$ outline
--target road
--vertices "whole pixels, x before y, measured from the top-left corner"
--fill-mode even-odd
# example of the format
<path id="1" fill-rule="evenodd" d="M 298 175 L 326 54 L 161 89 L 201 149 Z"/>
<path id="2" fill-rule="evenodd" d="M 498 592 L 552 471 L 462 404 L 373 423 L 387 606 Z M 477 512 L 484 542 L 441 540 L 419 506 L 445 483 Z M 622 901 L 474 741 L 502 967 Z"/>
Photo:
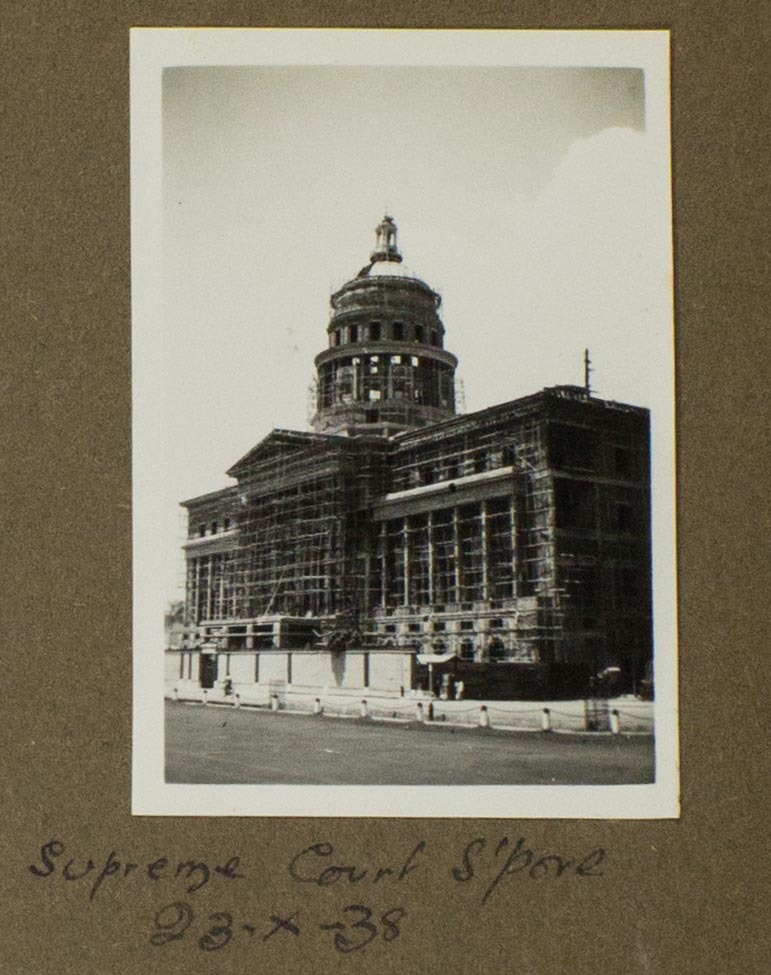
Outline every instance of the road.
<path id="1" fill-rule="evenodd" d="M 625 784 L 653 782 L 654 772 L 653 738 L 649 736 L 567 735 L 501 731 L 376 722 L 166 702 L 166 781 L 174 783 L 221 784 L 365 784 L 402 785 L 517 784 Z"/>

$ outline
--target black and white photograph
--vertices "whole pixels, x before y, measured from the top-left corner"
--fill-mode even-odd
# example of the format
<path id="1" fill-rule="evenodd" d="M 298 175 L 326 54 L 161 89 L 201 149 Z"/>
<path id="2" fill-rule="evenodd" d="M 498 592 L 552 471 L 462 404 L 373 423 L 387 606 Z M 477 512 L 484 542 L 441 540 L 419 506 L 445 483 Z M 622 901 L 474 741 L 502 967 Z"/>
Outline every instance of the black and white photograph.
<path id="1" fill-rule="evenodd" d="M 134 686 L 133 811 L 138 814 L 670 818 L 678 816 L 677 628 L 676 624 L 674 352 L 668 33 L 658 31 L 133 30 L 131 55 L 134 552 Z"/>

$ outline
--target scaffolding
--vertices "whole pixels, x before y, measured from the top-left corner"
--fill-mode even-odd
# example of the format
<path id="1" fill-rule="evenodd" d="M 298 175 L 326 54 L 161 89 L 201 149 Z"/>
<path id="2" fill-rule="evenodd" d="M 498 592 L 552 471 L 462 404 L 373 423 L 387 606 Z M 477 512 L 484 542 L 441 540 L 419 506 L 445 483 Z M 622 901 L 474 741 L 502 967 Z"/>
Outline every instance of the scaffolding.
<path id="1" fill-rule="evenodd" d="M 650 500 L 648 411 L 596 399 L 591 395 L 587 352 L 584 386 L 560 386 L 468 415 L 456 415 L 456 399 L 463 400 L 455 356 L 445 348 L 440 295 L 402 268 L 393 219 L 385 218 L 378 227 L 376 248 L 366 266 L 332 295 L 327 347 L 315 357 L 311 432 L 274 430 L 227 471 L 235 485 L 188 501 L 188 538 L 185 544 L 187 646 L 250 651 L 314 647 L 332 652 L 373 647 L 447 652 L 477 663 L 551 663 L 583 656 L 594 659 L 627 647 L 643 661 L 650 653 Z M 291 681 L 291 653 L 285 679 Z"/>
<path id="2" fill-rule="evenodd" d="M 471 661 L 560 662 L 582 653 L 594 663 L 628 640 L 642 661 L 650 644 L 649 624 L 631 633 L 624 616 L 642 619 L 650 604 L 647 471 L 643 454 L 646 444 L 626 412 L 596 411 L 592 402 L 578 415 L 560 396 L 555 416 L 552 400 L 541 395 L 389 438 L 275 431 L 229 471 L 238 483 L 232 488 L 188 502 L 190 536 L 186 545 L 188 625 L 200 639 L 222 638 L 227 646 L 247 649 L 309 646 L 343 649 L 352 645 L 454 653 Z"/>

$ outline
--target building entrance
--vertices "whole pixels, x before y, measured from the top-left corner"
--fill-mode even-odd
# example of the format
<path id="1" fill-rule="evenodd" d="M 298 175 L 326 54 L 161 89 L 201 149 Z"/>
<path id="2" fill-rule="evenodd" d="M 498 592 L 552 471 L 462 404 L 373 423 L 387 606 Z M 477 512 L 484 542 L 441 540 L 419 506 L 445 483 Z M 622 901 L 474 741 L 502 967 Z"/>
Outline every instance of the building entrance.
<path id="1" fill-rule="evenodd" d="M 202 654 L 200 658 L 200 686 L 204 689 L 211 689 L 214 685 L 216 678 L 217 671 L 216 660 L 216 656 L 209 654 Z"/>

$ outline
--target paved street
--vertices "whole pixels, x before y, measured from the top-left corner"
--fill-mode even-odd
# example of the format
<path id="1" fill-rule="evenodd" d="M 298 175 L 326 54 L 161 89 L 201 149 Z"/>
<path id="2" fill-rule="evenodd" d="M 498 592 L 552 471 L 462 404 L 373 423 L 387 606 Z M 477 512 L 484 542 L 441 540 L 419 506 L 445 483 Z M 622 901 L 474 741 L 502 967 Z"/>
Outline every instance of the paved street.
<path id="1" fill-rule="evenodd" d="M 173 783 L 250 784 L 625 784 L 653 782 L 654 760 L 651 736 L 568 735 L 458 729 L 446 726 L 427 727 L 416 724 L 386 724 L 247 709 L 237 709 L 166 702 L 166 780 Z"/>

